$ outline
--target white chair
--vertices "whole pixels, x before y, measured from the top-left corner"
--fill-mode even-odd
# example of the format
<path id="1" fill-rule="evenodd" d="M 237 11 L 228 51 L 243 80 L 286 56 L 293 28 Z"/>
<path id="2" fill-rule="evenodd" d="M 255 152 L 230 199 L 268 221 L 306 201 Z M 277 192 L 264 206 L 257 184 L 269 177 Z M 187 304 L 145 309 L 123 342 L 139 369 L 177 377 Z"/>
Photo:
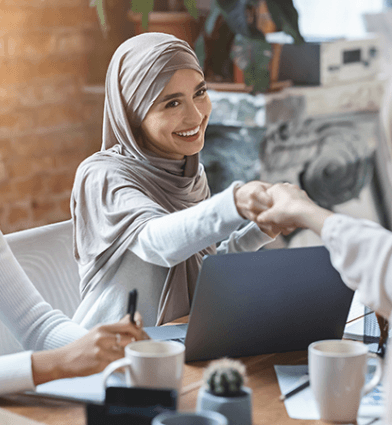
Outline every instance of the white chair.
<path id="1" fill-rule="evenodd" d="M 50 303 L 52 307 L 60 310 L 69 317 L 72 317 L 80 302 L 79 287 L 79 277 L 77 264 L 73 256 L 72 220 L 66 221 L 4 235 L 14 254 L 28 276 L 46 301 Z M 21 346 L 4 324 L 0 321 L 0 355 L 23 350 Z"/>

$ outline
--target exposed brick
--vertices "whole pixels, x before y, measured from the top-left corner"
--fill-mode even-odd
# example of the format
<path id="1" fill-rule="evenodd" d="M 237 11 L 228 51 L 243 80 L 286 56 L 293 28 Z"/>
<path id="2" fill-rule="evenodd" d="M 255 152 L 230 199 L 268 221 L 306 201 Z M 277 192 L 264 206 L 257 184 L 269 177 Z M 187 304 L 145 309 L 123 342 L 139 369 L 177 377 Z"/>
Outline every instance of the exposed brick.
<path id="1" fill-rule="evenodd" d="M 2 203 L 7 202 L 12 202 L 17 200 L 20 199 L 20 195 L 14 183 L 9 181 L 9 179 L 2 182 L 0 182 L 0 198 Z"/>
<path id="2" fill-rule="evenodd" d="M 85 6 L 86 4 L 86 0 L 0 0 L 0 4 L 4 4 L 6 6 L 16 6 L 20 7 L 22 6 L 34 8 L 55 7 L 70 6 L 68 7 Z"/>
<path id="3" fill-rule="evenodd" d="M 31 31 L 29 32 L 24 32 L 11 35 L 7 38 L 7 55 L 13 57 L 21 56 L 35 60 L 42 58 L 48 55 L 54 54 L 56 52 L 57 36 L 51 32 L 43 31 Z"/>
<path id="4" fill-rule="evenodd" d="M 74 180 L 74 175 L 68 172 L 63 172 L 65 173 L 54 175 L 52 175 L 50 180 L 48 183 L 50 193 L 55 194 L 69 193 L 72 189 L 73 184 Z"/>
<path id="5" fill-rule="evenodd" d="M 14 157 L 14 152 L 13 150 L 11 141 L 8 139 L 4 139 L 0 140 L 0 159 L 2 160 L 6 160 Z"/>
<path id="6" fill-rule="evenodd" d="M 85 56 L 80 55 L 75 57 L 68 58 L 64 57 L 54 58 L 47 58 L 39 63 L 36 68 L 37 72 L 37 76 L 45 77 L 49 77 L 61 75 L 74 75 L 83 76 L 87 75 L 87 64 Z"/>
<path id="7" fill-rule="evenodd" d="M 74 57 L 48 57 L 42 60 L 37 63 L 25 58 L 11 58 L 0 61 L 0 84 L 3 86 L 9 84 L 18 84 L 28 82 L 35 78 L 47 78 L 63 76 L 80 76 L 84 78 L 87 74 L 88 68 L 85 55 L 78 55 Z"/>
<path id="8" fill-rule="evenodd" d="M 8 173 L 6 169 L 6 165 L 4 160 L 0 158 L 0 182 L 5 182 L 8 178 L 9 177 Z"/>
<path id="9" fill-rule="evenodd" d="M 93 28 L 98 25 L 98 21 L 95 9 L 87 7 L 66 7 L 62 5 L 61 7 L 43 9 L 41 13 L 37 14 L 37 18 L 36 27 L 72 27 Z"/>
<path id="10" fill-rule="evenodd" d="M 68 196 L 66 197 L 60 201 L 59 202 L 59 207 L 60 211 L 64 214 L 64 219 L 66 219 L 71 218 L 70 207 L 70 197 Z"/>
<path id="11" fill-rule="evenodd" d="M 6 5 L 2 4 L 0 8 L 0 36 L 5 36 L 3 35 L 12 31 L 18 31 L 22 28 L 26 29 L 27 28 L 34 27 L 36 22 L 36 15 L 32 9 L 27 8 L 13 7 L 5 8 Z"/>
<path id="12" fill-rule="evenodd" d="M 15 161 L 8 162 L 7 167 L 8 173 L 10 178 L 14 178 L 27 177 L 31 176 L 35 170 L 34 163 L 34 159 L 30 157 L 21 158 L 20 157 Z"/>
<path id="13" fill-rule="evenodd" d="M 57 155 L 53 158 L 54 163 L 54 167 L 60 171 L 66 169 L 72 174 L 74 174 L 76 170 L 79 165 L 86 157 L 79 152 L 75 150 L 74 152 L 66 153 L 61 153 Z"/>
<path id="14" fill-rule="evenodd" d="M 11 206 L 8 213 L 8 220 L 9 224 L 13 225 L 19 222 L 27 220 L 29 217 L 29 206 L 28 204 L 23 206 L 21 205 Z"/>
<path id="15" fill-rule="evenodd" d="M 43 219 L 48 220 L 52 216 L 55 209 L 55 202 L 54 202 L 50 200 L 34 200 L 32 204 L 32 208 L 33 218 L 34 220 L 38 220 Z"/>
<path id="16" fill-rule="evenodd" d="M 4 57 L 6 54 L 6 37 L 2 37 L 1 39 L 0 37 L 0 57 Z"/>
<path id="17" fill-rule="evenodd" d="M 37 126 L 40 127 L 51 128 L 49 127 L 63 126 L 83 122 L 83 116 L 80 110 L 80 105 L 71 106 L 67 104 L 65 105 L 61 104 L 59 105 L 43 106 L 37 110 Z"/>
<path id="18" fill-rule="evenodd" d="M 46 190 L 45 185 L 45 178 L 41 175 L 35 175 L 24 179 L 20 181 L 15 182 L 15 187 L 21 199 L 29 198 L 40 195 L 45 194 Z"/>
<path id="19" fill-rule="evenodd" d="M 11 134 L 22 132 L 29 130 L 35 127 L 35 121 L 33 111 L 29 110 L 25 110 L 23 111 L 15 111 L 11 113 L 7 114 L 0 115 L 0 124 L 1 122 L 0 131 L 0 137 L 7 138 Z"/>
<path id="20" fill-rule="evenodd" d="M 5 87 L 0 87 L 0 114 L 3 114 L 11 111 L 18 107 L 19 103 L 18 93 L 14 86 L 9 86 L 9 85 Z"/>

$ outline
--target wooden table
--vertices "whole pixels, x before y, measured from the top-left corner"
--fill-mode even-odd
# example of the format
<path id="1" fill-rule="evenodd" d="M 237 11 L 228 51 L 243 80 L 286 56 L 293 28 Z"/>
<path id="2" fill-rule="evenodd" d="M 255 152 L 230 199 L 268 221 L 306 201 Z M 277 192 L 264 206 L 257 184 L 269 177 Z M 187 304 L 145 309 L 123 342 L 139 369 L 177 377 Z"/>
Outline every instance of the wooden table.
<path id="1" fill-rule="evenodd" d="M 279 400 L 280 392 L 274 368 L 274 364 L 307 364 L 307 352 L 291 352 L 285 353 L 270 354 L 241 358 L 247 369 L 248 379 L 247 386 L 253 389 L 253 425 L 261 425 L 276 424 L 283 425 L 287 424 L 306 425 L 322 424 L 322 421 L 296 420 L 289 418 L 283 403 Z M 49 425 L 85 425 L 84 404 L 45 399 L 24 395 L 13 395 L 0 398 L 0 407 L 21 415 Z M 192 362 L 185 365 L 184 373 L 183 388 L 179 401 L 179 409 L 194 411 L 196 404 L 197 394 L 202 382 L 203 369 L 209 362 Z"/>

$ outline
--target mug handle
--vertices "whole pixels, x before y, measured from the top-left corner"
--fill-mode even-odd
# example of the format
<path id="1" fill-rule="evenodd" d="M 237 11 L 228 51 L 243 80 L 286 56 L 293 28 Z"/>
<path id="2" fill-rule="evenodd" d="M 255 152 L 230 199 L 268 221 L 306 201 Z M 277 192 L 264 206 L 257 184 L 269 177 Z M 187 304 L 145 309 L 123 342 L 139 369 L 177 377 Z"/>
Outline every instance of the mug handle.
<path id="1" fill-rule="evenodd" d="M 366 395 L 367 394 L 373 390 L 379 383 L 381 381 L 383 369 L 383 365 L 382 360 L 379 356 L 374 353 L 368 353 L 368 357 L 374 358 L 377 360 L 376 369 L 372 378 L 364 387 L 362 391 L 362 396 Z"/>
<path id="2" fill-rule="evenodd" d="M 132 363 L 131 359 L 127 358 L 128 357 L 123 357 L 110 363 L 104 370 L 103 373 L 103 385 L 104 389 L 105 389 L 107 385 L 107 381 L 111 374 L 112 374 L 117 370 L 123 367 L 126 367 L 126 372 L 125 370 L 127 381 L 130 381 L 130 368 Z"/>

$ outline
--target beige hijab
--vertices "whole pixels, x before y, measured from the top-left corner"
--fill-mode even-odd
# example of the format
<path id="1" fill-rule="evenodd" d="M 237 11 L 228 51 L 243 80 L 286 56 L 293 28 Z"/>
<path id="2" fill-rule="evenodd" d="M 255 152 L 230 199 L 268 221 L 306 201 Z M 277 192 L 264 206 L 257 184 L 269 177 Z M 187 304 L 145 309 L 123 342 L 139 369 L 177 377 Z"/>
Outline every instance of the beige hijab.
<path id="1" fill-rule="evenodd" d="M 123 255 L 138 233 L 149 220 L 170 213 L 184 209 L 197 204 L 210 196 L 204 168 L 199 162 L 199 154 L 180 160 L 171 160 L 158 157 L 141 149 L 137 142 L 137 130 L 152 105 L 177 69 L 193 69 L 203 74 L 195 54 L 187 43 L 170 35 L 159 33 L 146 33 L 127 40 L 115 52 L 107 71 L 103 127 L 103 141 L 101 151 L 86 159 L 78 168 L 71 199 L 71 208 L 74 225 L 74 252 L 81 269 L 80 291 L 83 297 L 95 287 Z M 157 325 L 188 313 L 202 256 L 216 252 L 214 245 L 194 255 L 182 263 L 168 270 L 159 305 Z"/>

